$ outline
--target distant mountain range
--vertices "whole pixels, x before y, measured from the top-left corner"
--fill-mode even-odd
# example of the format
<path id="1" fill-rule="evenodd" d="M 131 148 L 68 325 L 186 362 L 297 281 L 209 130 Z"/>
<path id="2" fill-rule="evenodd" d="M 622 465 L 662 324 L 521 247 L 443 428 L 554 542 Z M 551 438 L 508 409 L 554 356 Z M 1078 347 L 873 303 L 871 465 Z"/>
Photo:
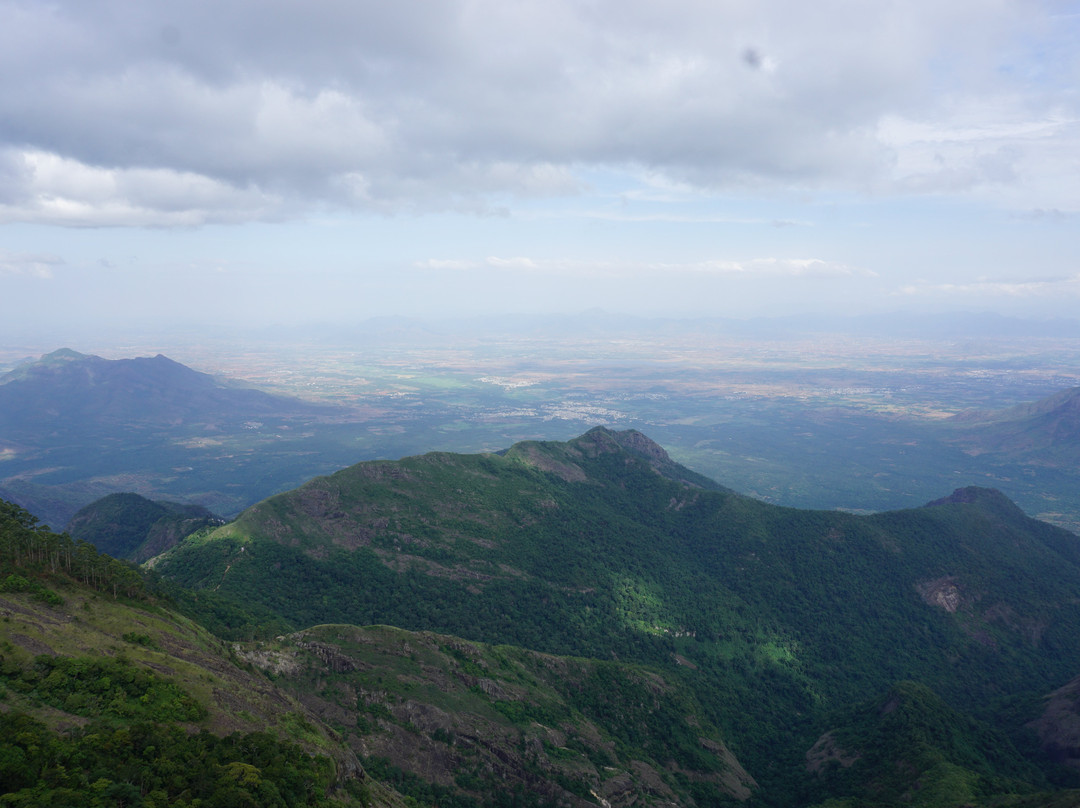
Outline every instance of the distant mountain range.
<path id="1" fill-rule="evenodd" d="M 40 529 L 14 505 L 0 504 L 0 783 L 25 804 L 60 804 L 96 790 L 118 804 L 191 802 L 277 805 L 634 806 L 950 806 L 1060 808 L 1080 804 L 1080 672 L 1080 538 L 1029 516 L 1007 496 L 986 486 L 944 486 L 958 471 L 926 473 L 944 487 L 925 506 L 868 515 L 779 507 L 742 495 L 674 461 L 642 431 L 595 428 L 569 441 L 524 441 L 492 454 L 433 453 L 343 466 L 351 447 L 334 428 L 351 414 L 242 388 L 166 359 L 106 360 L 62 349 L 0 378 L 0 498 L 11 492 L 71 537 Z M 1002 411 L 966 414 L 922 435 L 921 458 L 945 448 L 1040 491 L 1048 478 L 1068 486 L 1080 457 L 1080 389 Z M 80 542 L 121 557 L 155 560 L 148 577 Z M 193 502 L 230 504 L 228 524 Z"/>

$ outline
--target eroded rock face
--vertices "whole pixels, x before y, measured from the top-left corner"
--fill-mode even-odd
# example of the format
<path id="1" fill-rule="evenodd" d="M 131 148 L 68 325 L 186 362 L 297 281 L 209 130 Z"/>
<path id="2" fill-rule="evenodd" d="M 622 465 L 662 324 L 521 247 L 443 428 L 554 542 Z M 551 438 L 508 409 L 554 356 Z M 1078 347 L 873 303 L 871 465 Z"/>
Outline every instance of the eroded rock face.
<path id="1" fill-rule="evenodd" d="M 537 446 L 529 446 L 522 449 L 522 458 L 527 462 L 543 471 L 555 474 L 567 482 L 583 482 L 587 480 L 587 475 L 579 466 L 566 462 L 561 462 L 540 450 Z"/>
<path id="2" fill-rule="evenodd" d="M 626 430 L 616 433 L 615 437 L 618 443 L 625 448 L 632 450 L 646 457 L 650 460 L 659 463 L 672 463 L 671 459 L 666 450 L 642 433 L 636 430 Z"/>
<path id="3" fill-rule="evenodd" d="M 961 592 L 953 577 L 946 577 L 916 584 L 916 588 L 919 594 L 928 605 L 941 608 L 950 613 L 956 613 L 962 602 Z"/>
<path id="4" fill-rule="evenodd" d="M 821 736 L 811 749 L 806 754 L 806 768 L 808 772 L 817 773 L 823 770 L 830 763 L 834 761 L 844 768 L 849 768 L 861 757 L 858 753 L 846 751 L 838 746 L 832 732 L 828 732 Z"/>
<path id="5" fill-rule="evenodd" d="M 234 651 L 239 658 L 275 675 L 295 676 L 305 667 L 297 660 L 295 653 L 283 650 L 260 649 L 262 648 L 247 649 L 238 644 L 234 646 Z"/>

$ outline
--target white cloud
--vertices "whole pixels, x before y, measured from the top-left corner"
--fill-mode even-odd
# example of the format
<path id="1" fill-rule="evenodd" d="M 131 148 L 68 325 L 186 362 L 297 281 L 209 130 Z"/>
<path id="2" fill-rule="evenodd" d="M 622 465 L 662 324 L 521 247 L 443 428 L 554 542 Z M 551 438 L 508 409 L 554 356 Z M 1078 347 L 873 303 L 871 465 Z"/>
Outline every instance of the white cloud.
<path id="1" fill-rule="evenodd" d="M 770 257 L 743 261 L 715 260 L 683 264 L 657 264 L 650 267 L 657 270 L 672 272 L 688 272 L 751 277 L 785 277 L 818 279 L 852 277 L 876 277 L 876 273 L 870 270 L 848 266 L 844 264 L 816 258 L 802 259 L 781 259 Z"/>
<path id="2" fill-rule="evenodd" d="M 124 0 L 7 0 L 0 13 L 0 151 L 38 157 L 34 174 L 0 164 L 2 214 L 7 220 L 161 226 L 278 218 L 337 205 L 382 211 L 446 209 L 488 214 L 505 212 L 508 199 L 583 194 L 582 172 L 595 167 L 657 176 L 672 187 L 766 191 L 790 188 L 960 193 L 990 186 L 1022 189 L 1026 207 L 1072 209 L 1069 187 L 1076 187 L 1076 100 L 1069 94 L 1079 60 L 1065 32 L 1076 24 L 1050 20 L 1053 4 L 982 0 L 825 0 L 810 4 L 788 0 L 674 1 L 606 0 L 585 4 L 569 0 L 453 0 L 437 3 L 329 0 L 316 6 L 283 0 L 130 4 Z M 57 169 L 43 180 L 46 157 Z"/>
<path id="3" fill-rule="evenodd" d="M 42 279 L 52 279 L 54 267 L 65 264 L 64 260 L 58 256 L 49 254 L 16 253 L 0 251 L 0 275 L 19 276 L 27 276 Z"/>
<path id="4" fill-rule="evenodd" d="M 879 126 L 879 136 L 898 156 L 889 183 L 904 192 L 952 194 L 959 192 L 987 192 L 987 196 L 1001 204 L 1017 208 L 1062 206 L 1072 208 L 1080 206 L 1075 189 L 1078 165 L 1066 155 L 1080 151 L 1080 115 L 1061 106 L 1037 111 L 1026 109 L 1022 98 L 1006 98 L 980 104 L 965 104 L 933 121 L 916 121 L 892 117 L 883 119 Z"/>
<path id="5" fill-rule="evenodd" d="M 1067 297 L 1080 296 L 1080 274 L 1070 276 L 1053 278 L 1042 278 L 1019 280 L 1000 280 L 980 279 L 972 282 L 960 283 L 932 283 L 924 281 L 906 285 L 898 289 L 896 294 L 906 296 L 943 296 L 954 297 L 979 296 L 1020 298 L 1025 297 Z"/>
<path id="6" fill-rule="evenodd" d="M 492 256 L 487 258 L 485 262 L 488 266 L 501 269 L 519 269 L 534 270 L 540 267 L 537 262 L 531 259 L 522 257 L 503 258 Z"/>
<path id="7" fill-rule="evenodd" d="M 516 270 L 540 273 L 595 277 L 626 277 L 634 275 L 659 276 L 681 274 L 726 276 L 750 278 L 797 278 L 816 279 L 877 277 L 876 273 L 870 270 L 816 258 L 800 259 L 786 259 L 770 257 L 740 261 L 719 259 L 694 262 L 672 263 L 651 263 L 571 260 L 567 259 L 538 259 L 523 257 L 504 258 L 491 256 L 481 262 L 456 259 L 429 259 L 414 263 L 416 268 L 438 270 L 477 270 L 485 267 L 501 270 Z"/>
<path id="8" fill-rule="evenodd" d="M 419 269 L 444 270 L 465 270 L 472 269 L 480 265 L 475 262 L 462 260 L 448 259 L 428 259 L 415 262 L 414 266 Z"/>
<path id="9" fill-rule="evenodd" d="M 123 169 L 94 167 L 50 153 L 31 151 L 7 157 L 24 165 L 23 182 L 18 198 L 0 201 L 0 222 L 23 222 L 86 226 L 131 225 L 161 227 L 201 225 L 210 222 L 233 222 L 262 218 L 281 208 L 282 200 L 254 191 L 245 191 L 209 177 L 167 169 Z"/>

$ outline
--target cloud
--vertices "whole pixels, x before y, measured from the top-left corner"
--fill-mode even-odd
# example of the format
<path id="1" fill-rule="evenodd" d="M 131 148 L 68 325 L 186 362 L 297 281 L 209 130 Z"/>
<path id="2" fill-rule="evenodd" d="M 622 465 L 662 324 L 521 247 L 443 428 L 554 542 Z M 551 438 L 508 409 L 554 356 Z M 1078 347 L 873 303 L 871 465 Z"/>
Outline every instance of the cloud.
<path id="1" fill-rule="evenodd" d="M 1065 90 L 1078 62 L 1065 25 L 1050 25 L 1049 6 L 992 0 L 885 0 L 881 3 L 675 0 L 663 6 L 641 0 L 450 1 L 434 4 L 331 0 L 314 6 L 283 0 L 130 4 L 124 0 L 9 0 L 0 9 L 0 213 L 4 219 L 69 224 L 184 226 L 201 223 L 277 219 L 330 207 L 380 211 L 458 210 L 483 214 L 506 212 L 510 200 L 582 194 L 582 173 L 592 167 L 653 174 L 701 190 L 814 188 L 922 193 L 964 193 L 987 186 L 1030 187 L 1042 196 L 1025 207 L 1064 207 L 1062 174 L 1077 146 L 1075 100 Z"/>
<path id="2" fill-rule="evenodd" d="M 815 258 L 805 259 L 780 259 L 771 257 L 742 261 L 718 260 L 679 264 L 656 264 L 651 267 L 661 271 L 678 272 L 686 272 L 753 277 L 784 277 L 817 279 L 855 277 L 876 277 L 876 273 L 870 270 L 848 266 L 844 264 Z"/>
<path id="3" fill-rule="evenodd" d="M 1015 280 L 997 280 L 981 279 L 966 283 L 933 283 L 922 281 L 899 288 L 894 294 L 906 296 L 983 296 L 1016 298 L 1027 297 L 1067 297 L 1080 296 L 1080 274 L 1069 276 Z"/>
<path id="4" fill-rule="evenodd" d="M 1015 218 L 1023 220 L 1060 224 L 1074 219 L 1077 215 L 1077 211 L 1067 211 L 1054 208 L 1049 209 L 1035 208 L 1035 209 L 1014 213 Z"/>
<path id="5" fill-rule="evenodd" d="M 491 256 L 487 258 L 485 262 L 488 266 L 503 269 L 519 269 L 534 270 L 539 268 L 537 262 L 531 259 L 523 257 L 503 258 Z"/>
<path id="6" fill-rule="evenodd" d="M 802 259 L 759 258 L 743 261 L 718 259 L 697 262 L 667 263 L 604 262 L 561 259 L 536 259 L 525 257 L 506 258 L 491 256 L 481 262 L 456 259 L 429 259 L 413 264 L 420 269 L 443 270 L 476 270 L 484 268 L 595 277 L 626 277 L 632 275 L 646 275 L 657 276 L 681 274 L 727 276 L 750 278 L 792 278 L 821 279 L 878 277 L 874 271 L 816 258 Z"/>
<path id="7" fill-rule="evenodd" d="M 54 268 L 65 264 L 63 258 L 50 254 L 15 253 L 0 251 L 0 275 L 19 276 L 25 276 L 42 279 L 52 279 Z"/>
<path id="8" fill-rule="evenodd" d="M 30 151 L 17 154 L 7 153 L 8 163 L 21 163 L 24 182 L 19 195 L 0 200 L 0 223 L 13 221 L 81 226 L 131 225 L 163 227 L 200 225 L 210 222 L 236 222 L 269 217 L 270 213 L 281 209 L 281 199 L 255 190 L 244 190 L 199 174 L 168 169 L 109 169 L 91 166 L 50 153 Z"/>
<path id="9" fill-rule="evenodd" d="M 1080 149 L 1080 113 L 1059 108 L 1025 114 L 1020 99 L 998 99 L 966 107 L 962 105 L 930 123 L 891 117 L 883 119 L 879 126 L 879 138 L 893 149 L 897 157 L 889 182 L 900 192 L 924 194 L 954 194 L 960 192 L 985 192 L 988 197 L 1016 207 L 1051 207 L 1075 204 L 1075 196 L 1070 189 L 1077 179 L 1075 171 L 1064 158 L 1064 154 Z"/>

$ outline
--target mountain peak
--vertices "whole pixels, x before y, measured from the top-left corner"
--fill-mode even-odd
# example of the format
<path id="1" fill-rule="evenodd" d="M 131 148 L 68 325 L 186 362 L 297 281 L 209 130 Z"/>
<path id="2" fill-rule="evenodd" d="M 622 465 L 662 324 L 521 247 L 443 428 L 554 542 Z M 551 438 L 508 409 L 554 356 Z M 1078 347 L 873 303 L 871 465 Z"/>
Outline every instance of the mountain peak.
<path id="1" fill-rule="evenodd" d="M 925 507 L 931 507 L 943 505 L 973 505 L 986 513 L 1000 517 L 1028 519 L 1027 514 L 1008 497 L 997 489 L 975 486 L 969 486 L 956 489 L 953 493 L 946 497 L 927 503 Z"/>
<path id="2" fill-rule="evenodd" d="M 527 441 L 516 444 L 505 453 L 528 464 L 557 475 L 570 482 L 581 482 L 596 477 L 586 469 L 590 463 L 603 457 L 621 454 L 626 455 L 629 463 L 632 458 L 643 462 L 660 476 L 685 485 L 712 490 L 728 490 L 709 478 L 692 471 L 671 459 L 666 450 L 639 431 L 632 429 L 618 431 L 597 425 L 580 436 L 564 443 Z"/>
<path id="3" fill-rule="evenodd" d="M 626 450 L 644 457 L 652 463 L 668 464 L 672 462 L 666 450 L 642 433 L 633 429 L 614 431 L 602 426 L 595 426 L 581 436 L 571 441 L 570 444 L 587 452 L 606 452 Z"/>
<path id="4" fill-rule="evenodd" d="M 42 356 L 40 362 L 43 364 L 53 364 L 61 362 L 67 362 L 84 360 L 92 357 L 80 353 L 69 348 L 65 347 Z"/>
<path id="5" fill-rule="evenodd" d="M 1018 507 L 998 489 L 975 486 L 968 486 L 956 489 L 948 496 L 927 503 L 925 507 L 952 504 L 971 504 Z"/>

